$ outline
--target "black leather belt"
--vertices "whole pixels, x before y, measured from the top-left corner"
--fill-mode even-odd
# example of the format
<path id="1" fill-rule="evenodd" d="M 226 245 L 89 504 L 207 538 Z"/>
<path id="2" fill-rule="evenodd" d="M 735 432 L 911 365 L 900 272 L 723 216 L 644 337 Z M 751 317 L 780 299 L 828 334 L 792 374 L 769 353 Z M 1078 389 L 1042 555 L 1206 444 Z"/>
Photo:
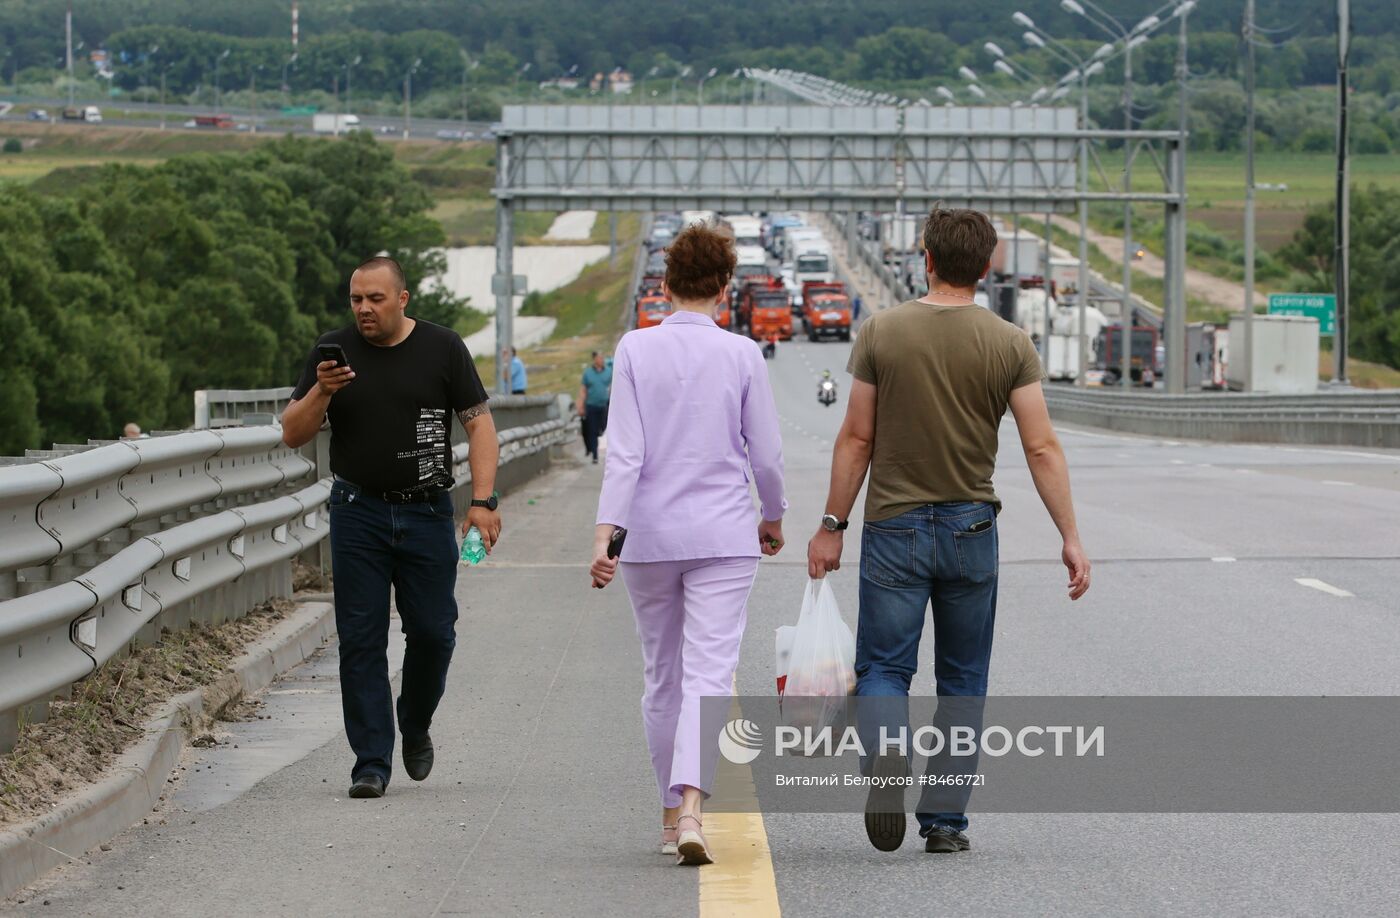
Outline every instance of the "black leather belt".
<path id="1" fill-rule="evenodd" d="M 422 489 L 410 491 L 378 491 L 362 487 L 342 478 L 336 479 L 355 489 L 360 493 L 378 498 L 388 503 L 397 504 L 425 503 L 433 500 L 439 495 L 450 492 L 450 488 L 442 488 Z"/>

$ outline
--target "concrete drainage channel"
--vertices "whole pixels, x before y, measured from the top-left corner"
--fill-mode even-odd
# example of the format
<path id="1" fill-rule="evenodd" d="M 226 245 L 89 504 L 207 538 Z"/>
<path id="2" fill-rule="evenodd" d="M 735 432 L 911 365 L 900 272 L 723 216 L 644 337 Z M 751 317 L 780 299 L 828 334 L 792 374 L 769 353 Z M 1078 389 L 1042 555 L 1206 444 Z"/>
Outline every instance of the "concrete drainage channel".
<path id="1" fill-rule="evenodd" d="M 229 704 L 263 690 L 284 672 L 301 663 L 326 644 L 335 631 L 334 612 L 329 593 L 303 596 L 298 609 L 245 651 L 219 681 L 171 699 L 144 726 L 144 737 L 116 759 L 105 778 L 43 816 L 0 832 L 0 899 L 39 879 L 46 872 L 117 836 L 150 812 L 158 802 L 189 738 L 189 725 L 217 715 Z"/>

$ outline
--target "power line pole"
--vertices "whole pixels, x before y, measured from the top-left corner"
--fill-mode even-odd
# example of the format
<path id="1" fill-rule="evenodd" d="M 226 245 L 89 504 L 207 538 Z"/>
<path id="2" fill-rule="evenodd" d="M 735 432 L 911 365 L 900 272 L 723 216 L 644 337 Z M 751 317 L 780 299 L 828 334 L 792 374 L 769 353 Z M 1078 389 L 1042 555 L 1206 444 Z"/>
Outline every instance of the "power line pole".
<path id="1" fill-rule="evenodd" d="M 1348 78 L 1347 71 L 1350 41 L 1349 0 L 1338 0 L 1337 9 L 1338 37 L 1338 84 L 1339 100 L 1337 130 L 1337 153 L 1338 157 L 1336 203 L 1336 218 L 1334 263 L 1336 274 L 1336 323 L 1334 341 L 1334 365 L 1333 384 L 1347 385 L 1349 270 L 1349 202 Z"/>
<path id="2" fill-rule="evenodd" d="M 1246 47 L 1246 71 L 1245 75 L 1246 109 L 1245 143 L 1246 149 L 1244 251 L 1244 339 L 1240 353 L 1243 358 L 1243 392 L 1252 391 L 1253 325 L 1255 285 L 1255 181 L 1254 175 L 1255 93 L 1255 0 L 1247 0 L 1242 34 Z"/>

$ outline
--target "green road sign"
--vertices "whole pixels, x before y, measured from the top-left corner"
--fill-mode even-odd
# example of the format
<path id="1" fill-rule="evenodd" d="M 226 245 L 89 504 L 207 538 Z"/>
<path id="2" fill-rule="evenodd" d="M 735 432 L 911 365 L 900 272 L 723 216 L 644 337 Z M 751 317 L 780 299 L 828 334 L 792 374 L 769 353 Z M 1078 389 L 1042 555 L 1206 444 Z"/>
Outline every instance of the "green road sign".
<path id="1" fill-rule="evenodd" d="M 319 110 L 314 106 L 286 106 L 281 109 L 282 114 L 288 116 L 305 116 L 314 115 Z"/>
<path id="2" fill-rule="evenodd" d="M 1335 335 L 1336 297 L 1332 294 L 1286 293 L 1268 295 L 1268 314 L 1274 314 L 1306 316 L 1316 318 L 1319 324 L 1319 333 L 1323 336 Z"/>

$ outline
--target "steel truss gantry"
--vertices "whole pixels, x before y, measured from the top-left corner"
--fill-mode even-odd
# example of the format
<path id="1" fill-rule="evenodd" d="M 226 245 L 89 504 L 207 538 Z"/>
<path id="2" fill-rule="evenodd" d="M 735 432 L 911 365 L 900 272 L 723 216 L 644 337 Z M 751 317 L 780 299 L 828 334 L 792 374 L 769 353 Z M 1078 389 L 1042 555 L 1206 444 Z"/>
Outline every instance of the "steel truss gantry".
<path id="1" fill-rule="evenodd" d="M 1168 390 L 1176 391 L 1184 382 L 1184 152 L 1179 131 L 1078 131 L 1073 108 L 980 108 L 880 106 L 579 106 L 507 106 L 497 133 L 497 333 L 500 346 L 511 343 L 513 211 L 524 210 L 660 211 L 689 209 L 734 212 L 783 210 L 900 212 L 939 204 L 997 213 L 1072 212 L 1081 201 L 1131 201 L 1164 207 L 1168 246 L 1165 313 Z M 1125 188 L 1120 157 L 1150 164 Z M 1104 151 L 1114 145 L 1113 168 L 1105 167 Z"/>

